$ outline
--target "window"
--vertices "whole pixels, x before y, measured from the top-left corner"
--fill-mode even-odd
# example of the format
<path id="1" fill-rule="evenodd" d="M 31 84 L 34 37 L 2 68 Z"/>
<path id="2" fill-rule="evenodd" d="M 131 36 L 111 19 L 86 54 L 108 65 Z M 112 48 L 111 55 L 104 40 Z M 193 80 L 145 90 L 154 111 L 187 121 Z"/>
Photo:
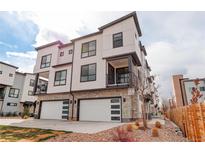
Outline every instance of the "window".
<path id="1" fill-rule="evenodd" d="M 1 72 L 0 70 L 0 74 L 3 74 L 2 70 Z"/>
<path id="2" fill-rule="evenodd" d="M 32 87 L 34 87 L 35 83 L 35 80 L 34 79 L 30 79 L 30 84 L 28 84 Z"/>
<path id="3" fill-rule="evenodd" d="M 51 61 L 51 54 L 47 55 L 46 55 L 42 57 L 41 64 L 41 68 L 45 68 L 50 67 Z"/>
<path id="4" fill-rule="evenodd" d="M 64 52 L 62 52 L 64 51 L 60 52 L 60 57 L 64 56 Z"/>
<path id="5" fill-rule="evenodd" d="M 13 74 L 11 73 L 9 73 L 9 77 L 13 77 Z"/>
<path id="6" fill-rule="evenodd" d="M 67 52 L 70 54 L 72 54 L 73 50 L 71 49 Z"/>
<path id="7" fill-rule="evenodd" d="M 111 105 L 111 109 L 120 109 L 120 105 Z"/>
<path id="8" fill-rule="evenodd" d="M 205 87 L 200 87 L 200 91 L 205 91 Z"/>
<path id="9" fill-rule="evenodd" d="M 55 73 L 55 77 L 54 86 L 59 86 L 66 85 L 66 82 L 67 70 L 62 70 L 64 71 L 58 71 Z"/>
<path id="10" fill-rule="evenodd" d="M 122 32 L 114 34 L 113 35 L 113 48 L 115 48 L 123 46 L 123 36 Z"/>
<path id="11" fill-rule="evenodd" d="M 10 88 L 9 95 L 9 97 L 16 98 L 18 98 L 19 94 L 19 91 L 21 90 L 14 88 Z"/>
<path id="12" fill-rule="evenodd" d="M 82 44 L 81 55 L 82 58 L 93 56 L 97 55 L 96 54 L 96 41 L 90 41 L 92 42 L 87 42 Z"/>
<path id="13" fill-rule="evenodd" d="M 7 103 L 7 106 L 17 106 L 17 103 Z"/>
<path id="14" fill-rule="evenodd" d="M 28 96 L 33 96 L 33 91 L 28 91 Z"/>
<path id="15" fill-rule="evenodd" d="M 96 79 L 96 64 L 88 64 L 90 65 L 85 65 L 81 66 L 81 77 L 80 81 L 82 82 L 91 81 L 95 81 Z"/>

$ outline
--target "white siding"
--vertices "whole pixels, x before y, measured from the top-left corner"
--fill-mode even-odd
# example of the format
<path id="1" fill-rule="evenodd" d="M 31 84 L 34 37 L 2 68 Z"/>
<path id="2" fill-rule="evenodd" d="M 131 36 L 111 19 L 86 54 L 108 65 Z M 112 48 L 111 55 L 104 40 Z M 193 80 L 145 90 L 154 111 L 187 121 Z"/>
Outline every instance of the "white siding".
<path id="1" fill-rule="evenodd" d="M 21 102 L 29 101 L 32 102 L 36 101 L 37 97 L 35 96 L 30 96 L 28 95 L 28 91 L 33 91 L 33 88 L 35 87 L 30 86 L 30 81 L 31 79 L 35 80 L 35 75 L 31 74 L 26 74 L 24 83 L 22 95 Z"/>
<path id="2" fill-rule="evenodd" d="M 105 88 L 106 86 L 106 62 L 103 58 L 102 60 L 102 35 L 98 35 L 79 40 L 75 42 L 75 47 L 73 65 L 73 69 L 72 86 L 72 90 L 94 89 L 99 88 Z M 80 82 L 81 68 L 82 65 L 91 64 L 93 63 L 96 63 L 96 81 L 82 82 Z M 87 42 L 95 40 L 96 40 L 96 56 L 81 58 L 81 49 L 82 43 L 83 43 Z"/>
<path id="3" fill-rule="evenodd" d="M 55 67 L 57 68 L 52 68 L 49 75 L 48 85 L 48 89 L 47 91 L 48 95 L 50 93 L 55 93 L 68 92 L 70 91 L 70 87 L 71 75 L 71 65 L 63 65 L 65 66 Z M 54 86 L 55 74 L 56 71 L 60 71 L 63 70 L 67 70 L 67 72 L 66 85 L 62 86 Z"/>
<path id="4" fill-rule="evenodd" d="M 0 84 L 12 86 L 10 85 L 13 85 L 14 81 L 16 68 L 8 66 L 9 65 L 5 65 L 0 63 L 0 71 L 2 71 L 2 74 L 0 74 Z M 10 72 L 12 75 L 13 73 L 13 77 L 9 77 Z"/>

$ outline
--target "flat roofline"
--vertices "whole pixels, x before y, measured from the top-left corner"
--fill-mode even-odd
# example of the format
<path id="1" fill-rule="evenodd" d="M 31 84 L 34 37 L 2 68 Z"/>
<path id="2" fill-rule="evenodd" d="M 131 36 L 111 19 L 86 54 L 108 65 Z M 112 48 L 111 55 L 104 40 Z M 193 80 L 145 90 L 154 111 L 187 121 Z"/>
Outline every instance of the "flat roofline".
<path id="1" fill-rule="evenodd" d="M 124 16 L 113 21 L 102 26 L 97 29 L 102 30 L 111 26 L 118 23 L 123 21 L 131 17 L 135 18 L 134 19 L 135 25 L 137 29 L 139 36 L 142 36 L 141 27 L 140 29 L 138 18 L 136 12 L 137 11 L 134 11 Z"/>
<path id="2" fill-rule="evenodd" d="M 77 40 L 78 40 L 89 37 L 97 35 L 103 32 L 101 31 L 96 31 L 98 32 L 94 32 L 80 37 L 72 39 L 71 42 L 73 42 Z"/>
<path id="3" fill-rule="evenodd" d="M 35 48 L 37 51 L 44 48 L 55 45 L 60 44 L 58 45 L 63 45 L 63 43 L 59 40 L 54 42 L 53 42 L 40 46 Z"/>
<path id="4" fill-rule="evenodd" d="M 4 62 L 0 61 L 0 64 L 3 64 L 14 68 L 18 69 L 18 67 Z"/>

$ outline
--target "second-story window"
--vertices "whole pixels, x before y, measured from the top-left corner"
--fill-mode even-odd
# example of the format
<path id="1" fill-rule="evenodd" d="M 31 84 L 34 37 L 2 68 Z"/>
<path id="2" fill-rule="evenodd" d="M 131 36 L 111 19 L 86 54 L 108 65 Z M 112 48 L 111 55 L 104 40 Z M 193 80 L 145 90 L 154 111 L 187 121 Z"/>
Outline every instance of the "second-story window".
<path id="1" fill-rule="evenodd" d="M 66 82 L 67 70 L 61 70 L 63 71 L 58 71 L 55 73 L 55 77 L 54 86 L 59 86 L 66 85 Z"/>
<path id="2" fill-rule="evenodd" d="M 1 72 L 0 70 L 0 75 L 3 74 L 2 70 Z"/>
<path id="3" fill-rule="evenodd" d="M 94 64 L 85 65 L 81 66 L 81 77 L 80 81 L 82 82 L 91 81 L 95 81 L 96 79 L 96 63 Z"/>
<path id="4" fill-rule="evenodd" d="M 123 45 L 123 33 L 121 32 L 119 33 L 113 34 L 113 48 L 122 47 Z"/>
<path id="5" fill-rule="evenodd" d="M 72 54 L 73 50 L 71 49 L 67 52 L 70 54 Z"/>
<path id="6" fill-rule="evenodd" d="M 60 53 L 60 57 L 64 56 L 64 52 L 62 50 Z"/>
<path id="7" fill-rule="evenodd" d="M 9 77 L 13 77 L 13 74 L 11 73 L 9 73 Z"/>
<path id="8" fill-rule="evenodd" d="M 97 55 L 96 54 L 96 39 L 95 41 L 87 42 L 82 44 L 81 55 L 82 58 L 93 56 Z"/>
<path id="9" fill-rule="evenodd" d="M 19 96 L 19 94 L 20 90 L 15 88 L 10 88 L 9 95 L 9 97 L 16 98 L 20 97 Z"/>
<path id="10" fill-rule="evenodd" d="M 50 67 L 51 63 L 51 54 L 47 55 L 46 55 L 42 57 L 41 62 L 41 68 L 45 68 Z"/>

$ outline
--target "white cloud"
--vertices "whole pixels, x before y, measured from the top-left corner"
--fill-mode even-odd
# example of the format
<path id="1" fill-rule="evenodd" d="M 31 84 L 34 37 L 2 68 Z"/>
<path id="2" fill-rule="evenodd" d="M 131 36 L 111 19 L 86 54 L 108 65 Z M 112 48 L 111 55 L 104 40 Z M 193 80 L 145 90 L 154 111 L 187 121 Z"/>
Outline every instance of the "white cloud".
<path id="1" fill-rule="evenodd" d="M 6 52 L 6 54 L 8 58 L 7 63 L 10 63 L 11 64 L 19 67 L 19 71 L 24 72 L 33 73 L 33 69 L 35 64 L 35 61 L 37 56 L 37 52 L 35 51 L 28 51 L 26 52 Z"/>
<path id="2" fill-rule="evenodd" d="M 17 45 L 13 45 L 0 41 L 0 46 L 4 46 L 10 48 L 17 48 Z"/>
<path id="3" fill-rule="evenodd" d="M 66 43 L 71 39 L 87 34 L 94 32 L 98 30 L 97 28 L 104 24 L 124 15 L 128 13 L 129 12 L 75 12 L 65 12 L 57 11 L 55 12 L 31 12 L 33 13 L 27 12 L 19 12 L 19 16 L 21 16 L 20 18 L 32 20 L 35 24 L 37 24 L 39 28 L 39 32 L 37 35 L 36 40 L 36 44 L 33 45 L 35 46 L 39 46 L 46 43 L 58 40 L 60 39 L 62 41 Z"/>
<path id="4" fill-rule="evenodd" d="M 6 52 L 6 54 L 8 57 L 12 57 L 13 55 L 13 57 L 24 58 L 35 60 L 37 56 L 37 52 L 35 51 L 29 51 L 25 52 Z"/>

